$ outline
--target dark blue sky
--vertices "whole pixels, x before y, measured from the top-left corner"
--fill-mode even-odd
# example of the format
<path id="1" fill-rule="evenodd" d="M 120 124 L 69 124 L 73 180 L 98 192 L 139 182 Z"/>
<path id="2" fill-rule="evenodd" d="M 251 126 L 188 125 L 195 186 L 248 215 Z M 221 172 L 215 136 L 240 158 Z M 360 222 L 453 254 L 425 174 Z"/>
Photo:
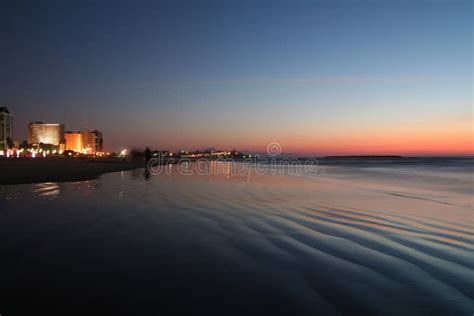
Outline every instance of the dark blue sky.
<path id="1" fill-rule="evenodd" d="M 461 151 L 472 117 L 472 28 L 473 10 L 471 1 L 290 1 L 275 2 L 255 1 L 134 1 L 3 1 L 0 5 L 1 48 L 0 53 L 0 104 L 8 106 L 15 116 L 15 140 L 26 139 L 28 121 L 64 122 L 68 130 L 77 130 L 85 126 L 101 129 L 104 133 L 106 148 L 113 151 L 122 147 L 149 145 L 167 149 L 219 147 L 261 150 L 268 141 L 279 141 L 290 151 L 306 153 L 333 153 L 345 150 L 352 153 L 378 152 L 383 150 L 384 140 L 389 139 L 399 147 L 393 130 L 399 128 L 404 140 L 416 130 L 425 131 L 407 152 L 420 145 L 420 152 L 434 151 L 445 143 L 426 144 L 429 134 L 439 133 L 439 126 L 455 126 L 460 145 L 449 150 Z M 441 133 L 447 140 L 454 135 Z"/>

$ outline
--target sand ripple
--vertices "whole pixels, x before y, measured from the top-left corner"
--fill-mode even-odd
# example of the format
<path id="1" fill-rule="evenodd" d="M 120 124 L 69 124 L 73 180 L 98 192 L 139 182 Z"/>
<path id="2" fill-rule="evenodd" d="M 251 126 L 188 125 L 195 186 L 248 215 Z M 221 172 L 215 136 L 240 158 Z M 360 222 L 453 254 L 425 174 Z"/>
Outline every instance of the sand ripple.
<path id="1" fill-rule="evenodd" d="M 70 276 L 49 258 L 57 258 L 60 253 L 79 252 L 83 262 L 76 270 L 89 269 L 101 281 L 114 280 L 116 270 L 131 279 L 136 292 L 129 297 L 138 301 L 145 298 L 148 303 L 161 299 L 153 294 L 159 292 L 170 301 L 178 295 L 187 300 L 200 293 L 198 305 L 206 309 L 217 304 L 229 304 L 228 299 L 239 302 L 230 313 L 254 312 L 259 308 L 273 314 L 350 314 L 471 315 L 474 310 L 474 277 L 472 208 L 468 205 L 470 197 L 448 192 L 414 192 L 415 199 L 399 193 L 391 194 L 386 192 L 407 192 L 407 187 L 377 189 L 353 182 L 341 184 L 341 178 L 270 176 L 246 179 L 222 177 L 213 178 L 172 176 L 153 177 L 147 180 L 133 173 L 107 175 L 95 181 L 63 184 L 59 187 L 49 184 L 3 188 L 3 212 L 0 223 L 5 228 L 0 237 L 34 223 L 36 228 L 26 233 L 13 235 L 0 249 L 12 274 L 3 276 L 4 282 L 14 284 L 26 272 L 27 277 L 38 277 L 27 262 L 44 267 L 41 275 L 47 279 L 49 272 L 62 273 L 62 279 Z M 172 290 L 183 281 L 187 287 Z M 109 261 L 107 268 L 100 265 L 101 260 Z M 78 278 L 69 281 L 82 284 Z M 71 263 L 62 259 L 65 266 Z M 103 288 L 115 293 L 113 288 Z"/>

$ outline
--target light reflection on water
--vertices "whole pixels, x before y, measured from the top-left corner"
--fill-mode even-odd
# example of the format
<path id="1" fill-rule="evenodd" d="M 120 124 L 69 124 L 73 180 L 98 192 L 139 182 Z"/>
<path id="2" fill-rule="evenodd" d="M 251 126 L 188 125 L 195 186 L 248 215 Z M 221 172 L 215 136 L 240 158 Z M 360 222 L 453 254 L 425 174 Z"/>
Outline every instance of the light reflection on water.
<path id="1" fill-rule="evenodd" d="M 57 197 L 60 193 L 60 186 L 56 183 L 49 182 L 45 183 L 41 183 L 33 184 L 31 186 L 31 193 L 36 196 L 41 197 L 53 199 Z"/>
<path id="2" fill-rule="evenodd" d="M 4 186 L 0 186 L 0 199 L 6 199 L 4 200 L 32 197 L 43 198 L 52 200 L 57 198 L 61 191 L 61 184 L 52 182 L 46 182 L 44 183 L 37 183 L 25 185 Z"/>
<path id="3" fill-rule="evenodd" d="M 170 173 L 153 176 L 142 169 L 105 175 L 96 180 L 72 183 L 5 186 L 1 188 L 0 238 L 9 242 L 0 246 L 1 257 L 10 258 L 3 263 L 2 283 L 9 285 L 20 284 L 11 299 L 26 289 L 34 289 L 30 281 L 42 276 L 46 287 L 38 300 L 61 295 L 60 288 L 70 294 L 62 297 L 67 303 L 85 287 L 88 299 L 106 298 L 126 309 L 139 301 L 144 307 L 153 302 L 165 302 L 175 309 L 183 308 L 183 301 L 208 310 L 213 308 L 238 313 L 261 311 L 276 314 L 352 313 L 405 314 L 465 314 L 473 311 L 473 222 L 470 189 L 462 186 L 472 186 L 464 177 L 453 191 L 453 175 L 430 170 L 426 177 L 411 178 L 393 169 L 357 170 L 328 167 L 321 176 L 256 175 L 236 176 L 227 164 L 220 174 L 211 176 L 185 175 L 179 173 L 175 164 L 165 168 Z M 90 289 L 89 282 L 97 285 Z"/>

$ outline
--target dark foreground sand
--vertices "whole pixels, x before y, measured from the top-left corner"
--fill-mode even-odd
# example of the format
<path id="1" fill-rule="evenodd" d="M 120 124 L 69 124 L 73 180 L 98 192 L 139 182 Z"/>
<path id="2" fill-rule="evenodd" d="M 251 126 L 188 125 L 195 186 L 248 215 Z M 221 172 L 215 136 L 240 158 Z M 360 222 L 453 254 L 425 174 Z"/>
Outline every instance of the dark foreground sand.
<path id="1" fill-rule="evenodd" d="M 288 175 L 256 172 L 254 168 L 245 176 L 228 173 L 201 175 L 194 164 L 184 171 L 176 165 L 168 165 L 161 174 L 152 175 L 138 169 L 124 172 L 110 172 L 90 181 L 37 183 L 21 185 L 0 185 L 0 314 L 5 315 L 189 315 L 283 315 L 307 316 L 322 315 L 471 315 L 474 310 L 474 263 L 472 259 L 474 238 L 472 162 L 466 162 L 450 168 L 440 168 L 437 163 L 415 167 L 398 165 L 390 167 L 321 166 L 318 174 Z"/>
<path id="2" fill-rule="evenodd" d="M 102 162 L 95 162 L 72 158 L 41 158 L 39 159 L 0 159 L 0 184 L 17 184 L 28 183 L 51 182 L 76 181 L 93 179 L 104 173 L 129 170 L 146 166 L 143 160 L 106 161 Z"/>
<path id="3" fill-rule="evenodd" d="M 373 168 L 345 167 L 322 167 L 318 175 L 304 174 L 300 176 L 251 172 L 246 176 L 185 173 L 176 165 L 167 166 L 162 174 L 149 175 L 143 170 L 106 173 L 94 181 L 58 182 L 0 186 L 0 313 L 7 316 L 20 315 L 225 315 L 290 316 L 341 315 L 471 315 L 474 310 L 473 214 L 471 202 L 473 181 L 469 174 L 470 162 L 466 167 L 442 169 L 437 166 Z"/>

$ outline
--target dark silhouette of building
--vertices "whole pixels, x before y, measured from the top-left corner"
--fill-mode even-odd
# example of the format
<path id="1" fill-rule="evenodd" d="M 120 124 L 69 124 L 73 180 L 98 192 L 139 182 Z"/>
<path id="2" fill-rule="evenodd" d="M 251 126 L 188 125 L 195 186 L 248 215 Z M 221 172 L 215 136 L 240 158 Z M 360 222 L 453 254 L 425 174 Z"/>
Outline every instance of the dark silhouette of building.
<path id="1" fill-rule="evenodd" d="M 0 107 L 0 149 L 4 148 L 9 147 L 9 142 L 12 142 L 13 136 L 13 116 L 6 107 Z"/>

